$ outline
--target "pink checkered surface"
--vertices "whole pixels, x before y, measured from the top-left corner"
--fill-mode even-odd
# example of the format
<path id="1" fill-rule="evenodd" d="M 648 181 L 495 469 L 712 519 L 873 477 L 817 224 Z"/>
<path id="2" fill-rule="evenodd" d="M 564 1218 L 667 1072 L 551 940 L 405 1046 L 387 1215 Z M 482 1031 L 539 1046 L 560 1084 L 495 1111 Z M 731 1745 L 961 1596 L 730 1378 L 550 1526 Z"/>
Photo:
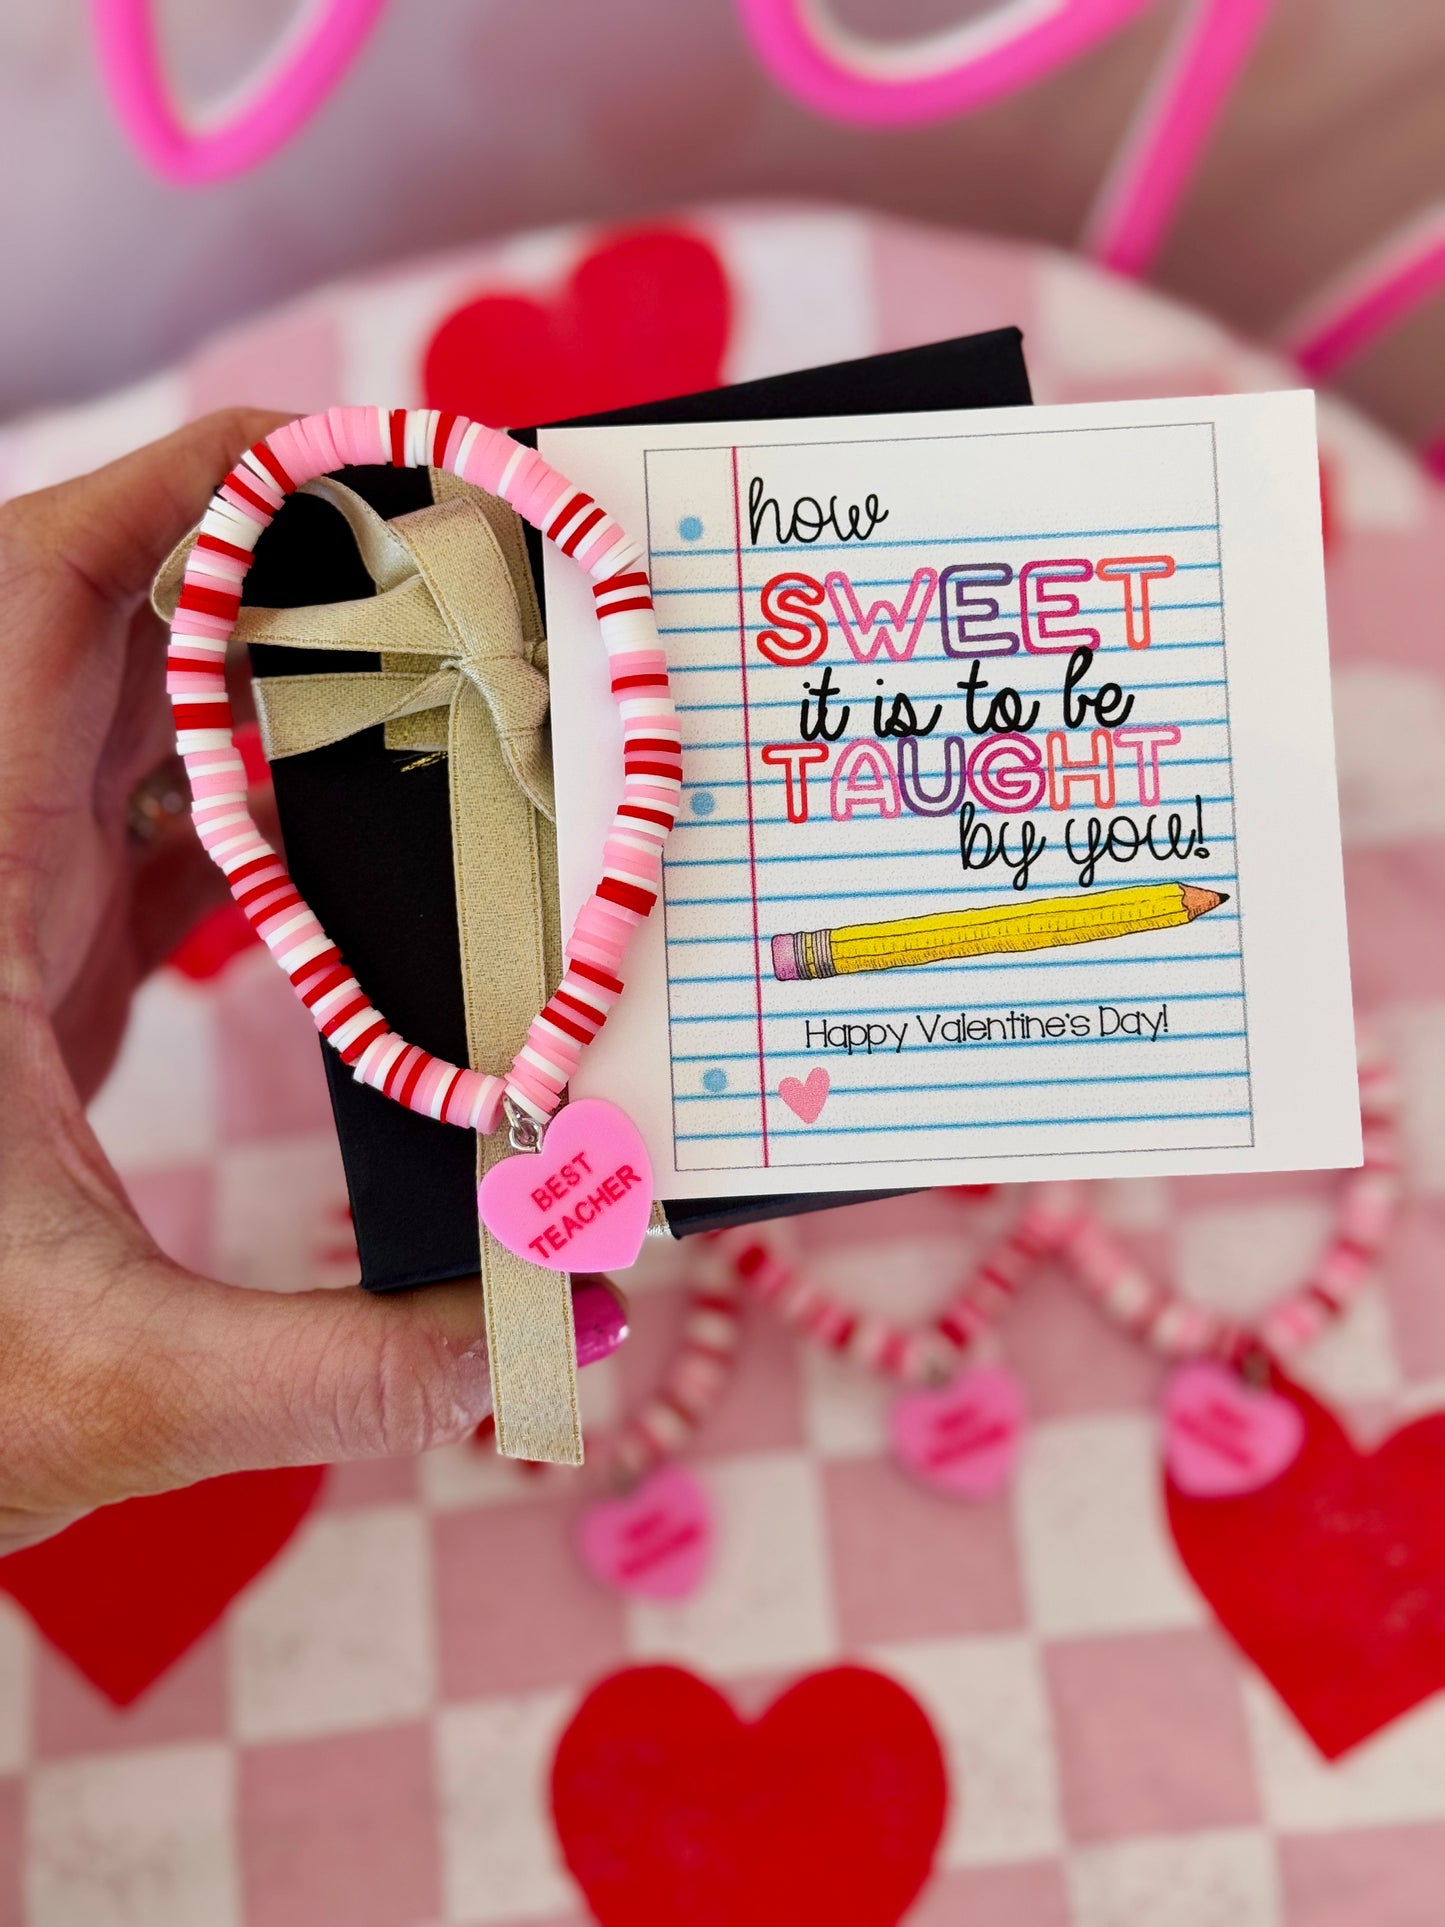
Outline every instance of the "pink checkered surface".
<path id="1" fill-rule="evenodd" d="M 927 1712 L 948 1762 L 951 1808 L 931 1881 L 907 1919 L 923 1927 L 1434 1927 L 1445 1849 L 1445 1695 L 1429 1699 L 1330 1765 L 1213 1624 L 1164 1527 L 1155 1414 L 1162 1368 L 1110 1329 L 1059 1276 L 1035 1278 L 990 1347 L 1023 1380 L 1032 1422 L 1008 1491 L 968 1506 L 908 1484 L 886 1453 L 887 1391 L 749 1314 L 737 1379 L 691 1455 L 719 1513 L 717 1561 L 703 1590 L 683 1603 L 612 1598 L 586 1577 L 570 1543 L 590 1475 L 527 1471 L 463 1445 L 408 1463 L 338 1469 L 295 1539 L 212 1632 L 127 1712 L 114 1710 L 0 1597 L 0 1927 L 584 1927 L 587 1906 L 563 1867 L 545 1792 L 555 1743 L 591 1684 L 617 1669 L 666 1659 L 704 1676 L 753 1716 L 792 1680 L 850 1658 L 900 1681 Z M 1328 399 L 1321 412 L 1342 797 L 1357 1002 L 1377 1020 L 1403 1083 L 1407 1201 L 1378 1284 L 1309 1354 L 1299 1375 L 1368 1439 L 1445 1398 L 1445 853 L 1445 665 L 1436 597 L 1445 497 L 1376 430 Z M 1041 401 L 1291 385 L 1291 371 L 1190 313 L 1063 256 L 840 213 L 742 208 L 701 212 L 675 224 L 713 250 L 730 296 L 720 376 L 733 380 L 1004 323 L 1020 323 Z M 202 981 L 167 970 L 147 985 L 95 1120 L 146 1221 L 177 1258 L 244 1285 L 287 1291 L 354 1279 L 341 1174 L 314 1040 L 270 959 L 250 949 Z M 319 293 L 120 397 L 0 433 L 0 487 L 8 493 L 77 471 L 224 399 L 313 409 L 341 402 L 420 403 L 426 345 L 445 316 L 491 293 L 523 293 L 545 312 L 606 235 L 575 230 L 534 236 Z M 1330 1220 L 1330 1179 L 1123 1181 L 1096 1187 L 1099 1208 L 1200 1299 L 1245 1314 L 1296 1282 Z M 1002 1192 L 968 1207 L 941 1197 L 897 1201 L 778 1228 L 807 1247 L 836 1290 L 909 1316 L 943 1301 L 965 1255 L 995 1233 L 1017 1201 Z M 636 1335 L 619 1356 L 583 1375 L 593 1435 L 653 1384 L 684 1312 L 677 1250 L 653 1245 L 630 1276 Z"/>

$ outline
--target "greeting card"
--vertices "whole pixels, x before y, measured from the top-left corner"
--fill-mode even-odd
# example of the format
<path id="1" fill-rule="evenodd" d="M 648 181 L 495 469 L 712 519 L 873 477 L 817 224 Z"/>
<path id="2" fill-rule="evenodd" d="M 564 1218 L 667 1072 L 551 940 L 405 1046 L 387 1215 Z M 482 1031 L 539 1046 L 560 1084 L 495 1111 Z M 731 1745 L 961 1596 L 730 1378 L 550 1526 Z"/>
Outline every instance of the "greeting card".
<path id="1" fill-rule="evenodd" d="M 643 932 L 627 998 L 589 1054 L 573 1094 L 606 1093 L 639 1123 L 662 1198 L 1065 1176 L 1348 1166 L 1360 1162 L 1360 1137 L 1337 820 L 1312 399 L 1296 394 L 824 420 L 542 430 L 540 452 L 647 536 L 653 593 L 684 733 L 681 815 L 664 860 L 664 913 Z M 563 922 L 595 879 L 620 765 L 588 584 L 546 559 Z"/>

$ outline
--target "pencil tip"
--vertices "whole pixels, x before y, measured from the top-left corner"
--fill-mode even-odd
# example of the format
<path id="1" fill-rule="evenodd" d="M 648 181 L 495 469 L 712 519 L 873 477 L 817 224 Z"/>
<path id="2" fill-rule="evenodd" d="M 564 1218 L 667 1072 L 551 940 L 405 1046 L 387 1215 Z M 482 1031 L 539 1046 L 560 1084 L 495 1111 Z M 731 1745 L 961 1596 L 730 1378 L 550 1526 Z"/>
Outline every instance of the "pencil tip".
<path id="1" fill-rule="evenodd" d="M 1192 920 L 1209 912 L 1228 900 L 1228 894 L 1189 885 L 1180 885 L 1184 910 L 1188 919 Z"/>

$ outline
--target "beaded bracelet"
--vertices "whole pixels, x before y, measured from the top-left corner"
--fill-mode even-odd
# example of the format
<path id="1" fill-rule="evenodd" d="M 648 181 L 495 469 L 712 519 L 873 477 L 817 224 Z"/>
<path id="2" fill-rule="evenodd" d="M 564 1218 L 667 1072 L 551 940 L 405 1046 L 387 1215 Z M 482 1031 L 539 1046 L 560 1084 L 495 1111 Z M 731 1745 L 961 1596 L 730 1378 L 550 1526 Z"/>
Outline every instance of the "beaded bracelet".
<path id="1" fill-rule="evenodd" d="M 689 1288 L 685 1325 L 661 1382 L 624 1421 L 611 1443 L 606 1472 L 614 1491 L 584 1508 L 576 1524 L 576 1545 L 584 1566 L 602 1585 L 623 1596 L 677 1601 L 693 1595 L 708 1575 L 717 1537 L 715 1508 L 706 1484 L 677 1459 L 732 1381 L 736 1370 L 742 1307 L 742 1283 L 698 1240 L 688 1255 L 701 1271 Z"/>
<path id="2" fill-rule="evenodd" d="M 1063 1226 L 1050 1212 L 1030 1204 L 1010 1230 L 977 1262 L 942 1312 L 919 1326 L 903 1325 L 849 1305 L 825 1287 L 809 1270 L 790 1262 L 752 1230 L 714 1233 L 734 1271 L 756 1296 L 817 1345 L 872 1372 L 912 1385 L 940 1385 L 952 1378 L 977 1341 L 1011 1303 L 1024 1273 L 1051 1250 Z"/>
<path id="3" fill-rule="evenodd" d="M 234 898 L 283 969 L 322 1035 L 363 1082 L 413 1111 L 486 1135 L 507 1115 L 514 1149 L 535 1149 L 581 1057 L 622 990 L 622 956 L 629 937 L 658 900 L 662 846 L 676 814 L 681 784 L 680 735 L 641 550 L 590 496 L 560 477 L 540 456 L 498 431 L 450 412 L 351 406 L 293 421 L 247 451 L 213 495 L 186 567 L 166 660 L 179 749 L 190 780 L 199 839 L 225 874 Z M 305 482 L 348 465 L 437 466 L 503 499 L 589 574 L 624 735 L 624 790 L 605 844 L 601 881 L 578 915 L 565 950 L 565 974 L 503 1077 L 453 1064 L 396 1035 L 372 1003 L 246 811 L 246 781 L 225 684 L 225 658 L 255 544 L 289 495 Z M 518 1246 L 515 1232 L 488 1216 L 484 1184 L 483 1213 L 497 1237 L 530 1261 L 561 1269 L 553 1251 Z"/>
<path id="4" fill-rule="evenodd" d="M 938 1494 L 954 1499 L 981 1500 L 997 1495 L 1011 1475 L 1026 1425 L 1026 1406 L 1021 1386 L 1010 1371 L 999 1365 L 972 1365 L 970 1355 L 985 1332 L 1012 1300 L 1025 1272 L 1050 1252 L 1062 1226 L 1049 1211 L 1029 1204 L 1011 1230 L 983 1255 L 941 1313 L 920 1326 L 906 1326 L 846 1305 L 806 1270 L 790 1263 L 752 1232 L 715 1234 L 736 1275 L 785 1320 L 826 1351 L 901 1384 L 887 1417 L 893 1457 L 906 1473 Z"/>
<path id="5" fill-rule="evenodd" d="M 1334 1233 L 1304 1282 L 1252 1321 L 1240 1321 L 1185 1299 L 1171 1284 L 1147 1275 L 1092 1210 L 1061 1215 L 1058 1254 L 1081 1286 L 1115 1324 L 1173 1362 L 1210 1357 L 1238 1366 L 1267 1356 L 1281 1362 L 1299 1351 L 1353 1304 L 1366 1282 L 1390 1228 L 1398 1195 L 1397 1097 L 1392 1073 L 1375 1057 L 1362 1048 L 1359 1071 L 1364 1163 L 1345 1178 Z"/>
<path id="6" fill-rule="evenodd" d="M 705 1275 L 689 1288 L 685 1325 L 663 1379 L 637 1409 L 625 1419 L 611 1446 L 609 1470 L 616 1484 L 627 1487 L 679 1453 L 711 1413 L 736 1369 L 742 1308 L 741 1282 L 724 1268 L 710 1264 Z"/>

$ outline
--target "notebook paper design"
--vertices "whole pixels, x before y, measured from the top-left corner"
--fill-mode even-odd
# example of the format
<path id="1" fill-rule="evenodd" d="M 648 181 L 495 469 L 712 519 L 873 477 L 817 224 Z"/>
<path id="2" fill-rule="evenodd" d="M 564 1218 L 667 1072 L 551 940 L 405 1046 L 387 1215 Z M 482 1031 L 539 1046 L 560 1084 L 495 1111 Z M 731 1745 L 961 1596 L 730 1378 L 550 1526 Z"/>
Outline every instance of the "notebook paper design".
<path id="1" fill-rule="evenodd" d="M 613 1017 L 607 1057 L 588 1078 L 634 1112 L 674 1195 L 976 1175 L 1352 1162 L 1358 1153 L 1320 594 L 1317 485 L 1307 398 L 1287 397 L 718 428 L 549 431 L 544 451 L 621 505 L 634 490 L 683 729 L 683 807 L 664 862 L 664 918 L 648 955 L 647 988 Z M 549 574 L 564 892 L 573 869 L 572 830 L 592 780 L 573 609 Z M 1313 1010 L 1314 1070 L 1279 1063 L 1304 1004 Z M 1312 1118 L 1285 1087 L 1302 1075 L 1314 1085 Z"/>

